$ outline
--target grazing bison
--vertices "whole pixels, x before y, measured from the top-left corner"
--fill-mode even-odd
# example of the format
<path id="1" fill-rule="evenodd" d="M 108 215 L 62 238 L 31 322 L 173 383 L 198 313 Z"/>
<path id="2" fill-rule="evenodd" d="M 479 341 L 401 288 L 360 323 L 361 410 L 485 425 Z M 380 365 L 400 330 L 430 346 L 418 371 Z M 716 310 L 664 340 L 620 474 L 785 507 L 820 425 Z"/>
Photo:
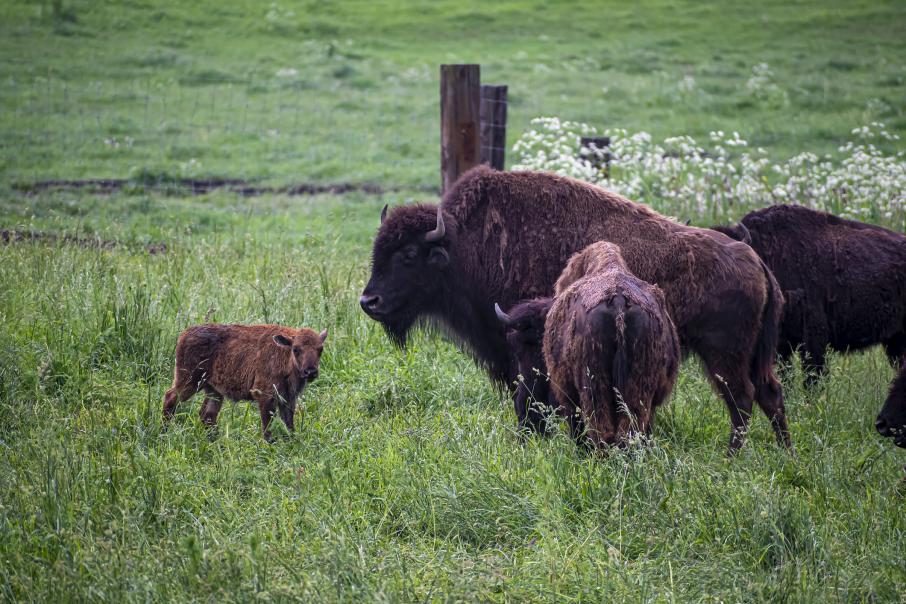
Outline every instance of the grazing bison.
<path id="1" fill-rule="evenodd" d="M 207 324 L 188 328 L 178 337 L 173 385 L 165 394 L 163 412 L 164 421 L 171 418 L 178 403 L 187 400 L 202 389 L 206 393 L 199 414 L 203 423 L 214 426 L 225 397 L 234 400 L 255 400 L 260 409 L 263 437 L 272 441 L 269 424 L 277 409 L 287 428 L 293 430 L 296 401 L 306 385 L 317 377 L 320 358 L 327 335 L 326 329 L 319 334 L 309 329 L 296 329 L 273 325 Z"/>
<path id="2" fill-rule="evenodd" d="M 498 383 L 512 384 L 517 374 L 501 327 L 492 308 L 495 301 L 508 308 L 519 300 L 547 296 L 571 255 L 597 241 L 610 241 L 621 247 L 628 268 L 641 279 L 661 287 L 682 344 L 701 357 L 714 384 L 728 406 L 732 422 L 731 451 L 742 445 L 754 397 L 770 420 L 780 442 L 789 445 L 782 390 L 772 371 L 783 299 L 770 273 L 751 248 L 714 231 L 686 226 L 596 186 L 552 174 L 528 172 L 498 172 L 481 165 L 464 174 L 445 195 L 441 205 L 414 205 L 395 208 L 380 226 L 373 247 L 372 274 L 360 300 L 364 312 L 381 323 L 392 340 L 403 346 L 409 330 L 419 321 L 427 321 L 446 329 L 468 349 Z"/>
<path id="3" fill-rule="evenodd" d="M 632 428 L 649 434 L 655 409 L 669 396 L 675 382 L 681 359 L 678 336 L 668 313 L 662 290 L 631 275 L 615 244 L 600 242 L 591 245 L 572 257 L 557 282 L 553 304 L 530 302 L 518 305 L 513 312 L 516 317 L 532 312 L 547 316 L 543 339 L 543 354 L 553 391 L 559 399 L 562 413 L 568 418 L 575 437 L 580 434 L 578 417 L 585 428 L 587 436 L 595 447 L 623 443 Z M 521 338 L 509 337 L 517 345 L 516 356 L 525 363 L 542 343 L 527 333 Z M 525 324 L 512 321 L 498 309 L 498 316 L 512 329 Z"/>
<path id="4" fill-rule="evenodd" d="M 532 425 L 546 428 L 549 410 L 560 405 L 559 400 L 550 390 L 542 348 L 547 314 L 553 302 L 553 298 L 547 297 L 521 302 L 506 314 L 495 304 L 496 315 L 506 329 L 506 341 L 517 370 L 516 388 L 513 394 L 515 409 L 518 417 L 527 419 L 519 426 Z"/>
<path id="5" fill-rule="evenodd" d="M 714 227 L 719 231 L 750 244 L 772 271 L 784 291 L 786 302 L 778 351 L 786 357 L 798 350 L 804 355 L 803 363 L 812 381 L 824 372 L 826 349 L 844 352 L 882 344 L 892 363 L 906 363 L 906 237 L 881 227 L 844 219 L 822 212 L 795 205 L 778 205 L 748 213 L 736 227 Z M 899 413 L 890 412 L 878 418 L 877 427 L 882 432 L 906 429 L 906 402 Z M 887 424 L 897 417 L 898 424 Z"/>

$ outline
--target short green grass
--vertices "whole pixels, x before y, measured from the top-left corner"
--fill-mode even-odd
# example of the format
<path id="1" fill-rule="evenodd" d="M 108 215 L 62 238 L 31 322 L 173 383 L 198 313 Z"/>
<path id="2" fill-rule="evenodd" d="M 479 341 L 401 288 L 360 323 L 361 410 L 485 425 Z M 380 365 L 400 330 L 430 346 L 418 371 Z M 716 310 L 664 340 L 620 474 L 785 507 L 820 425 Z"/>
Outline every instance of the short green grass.
<path id="1" fill-rule="evenodd" d="M 749 443 L 737 459 L 725 459 L 728 416 L 692 361 L 684 367 L 672 402 L 659 414 L 652 446 L 599 459 L 580 453 L 563 434 L 547 439 L 517 437 L 509 402 L 460 351 L 436 337 L 418 336 L 407 351 L 394 350 L 376 324 L 359 311 L 355 300 L 367 276 L 369 245 L 382 203 L 405 202 L 401 196 L 238 199 L 230 194 L 191 198 L 124 196 L 79 199 L 84 210 L 71 216 L 66 194 L 7 200 L 6 220 L 20 212 L 20 226 L 119 240 L 116 250 L 24 243 L 0 247 L 0 558 L 0 592 L 8 600 L 110 600 L 270 599 L 331 600 L 761 601 L 788 600 L 896 601 L 906 595 L 903 455 L 873 433 L 872 422 L 892 373 L 881 352 L 833 358 L 830 377 L 813 391 L 803 391 L 798 367 L 784 369 L 795 456 L 776 447 L 764 417 L 756 416 Z M 209 313 L 221 321 L 276 322 L 331 330 L 320 378 L 305 396 L 299 431 L 267 447 L 259 436 L 257 410 L 246 403 L 225 406 L 217 438 L 208 438 L 196 416 L 199 401 L 186 403 L 168 431 L 160 427 L 161 398 L 171 379 L 174 337 Z M 166 240 L 168 253 L 151 256 L 142 244 Z"/>
<path id="2" fill-rule="evenodd" d="M 802 151 L 831 152 L 849 139 L 849 130 L 878 119 L 906 137 L 906 35 L 906 10 L 902 2 L 669 2 L 662 0 L 629 3 L 520 1 L 484 3 L 442 1 L 426 3 L 376 2 L 182 2 L 164 0 L 111 3 L 63 0 L 64 13 L 56 18 L 49 2 L 9 0 L 0 6 L 0 119 L 0 172 L 19 182 L 47 178 L 122 177 L 138 174 L 230 176 L 279 182 L 343 180 L 428 185 L 439 184 L 439 63 L 480 62 L 483 82 L 509 84 L 509 140 L 511 145 L 535 116 L 552 115 L 596 125 L 649 131 L 658 138 L 686 133 L 704 140 L 710 130 L 739 131 L 751 144 L 765 147 L 780 158 Z M 759 98 L 745 88 L 755 64 L 768 63 L 781 94 Z"/>
<path id="3" fill-rule="evenodd" d="M 0 6 L 1 81 L 0 226 L 116 241 L 112 250 L 65 244 L 21 243 L 0 246 L 0 599 L 7 601 L 349 601 L 903 601 L 906 597 L 904 453 L 875 435 L 872 424 L 893 373 L 880 351 L 832 358 L 829 377 L 813 390 L 803 390 L 799 365 L 782 368 L 796 455 L 778 449 L 765 419 L 756 415 L 748 444 L 736 459 L 725 458 L 728 416 L 692 360 L 684 367 L 671 402 L 658 414 L 652 445 L 598 459 L 580 452 L 564 435 L 523 440 L 516 433 L 510 404 L 463 353 L 436 335 L 420 334 L 406 351 L 397 350 L 357 306 L 381 206 L 418 201 L 437 180 L 436 63 L 480 60 L 488 77 L 512 85 L 511 136 L 540 112 L 666 134 L 738 129 L 777 151 L 830 150 L 863 120 L 882 117 L 903 135 L 903 7 L 871 3 L 834 6 L 642 4 L 637 8 L 550 3 L 277 5 L 283 20 L 267 21 L 270 4 L 65 3 L 55 17 L 52 4 L 6 3 Z M 160 403 L 172 375 L 173 348 L 178 331 L 210 314 L 217 321 L 276 322 L 331 330 L 319 379 L 303 399 L 298 432 L 265 446 L 258 432 L 257 410 L 245 403 L 225 406 L 214 439 L 201 428 L 194 400 L 162 431 Z M 203 175 L 239 176 L 266 181 L 373 181 L 403 190 L 383 195 L 242 198 L 225 192 L 192 198 L 136 190 L 108 196 L 71 190 L 30 195 L 8 184 L 44 178 L 178 174 L 195 157 Z M 790 94 L 787 105 L 747 101 L 743 88 L 755 61 L 768 61 Z M 308 106 L 291 138 L 263 138 L 292 111 L 280 108 L 283 94 Z M 141 113 L 141 92 L 125 92 L 149 81 L 176 105 Z M 33 110 L 46 76 L 69 103 Z M 249 99 L 259 115 L 244 128 L 230 105 Z M 688 72 L 697 80 L 696 93 L 676 96 L 671 86 Z M 286 66 L 301 72 L 286 90 L 272 74 Z M 864 113 L 873 98 L 887 98 L 891 116 Z M 192 126 L 191 102 L 213 100 Z M 137 131 L 132 148 L 103 144 Z M 149 255 L 145 245 L 166 242 L 167 253 Z"/>

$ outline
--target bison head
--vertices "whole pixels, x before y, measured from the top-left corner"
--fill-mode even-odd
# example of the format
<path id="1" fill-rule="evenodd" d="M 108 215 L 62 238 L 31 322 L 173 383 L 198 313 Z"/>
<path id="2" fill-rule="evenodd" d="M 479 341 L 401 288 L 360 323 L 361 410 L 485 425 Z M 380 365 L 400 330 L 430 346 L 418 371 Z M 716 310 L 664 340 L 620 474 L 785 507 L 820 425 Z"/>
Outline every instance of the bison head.
<path id="1" fill-rule="evenodd" d="M 450 262 L 449 250 L 451 234 L 447 229 L 441 206 L 419 205 L 397 207 L 387 216 L 386 206 L 381 216 L 381 224 L 373 248 L 371 276 L 360 299 L 360 305 L 366 314 L 383 325 L 390 338 L 398 345 L 404 346 L 409 331 L 419 317 L 436 313 L 443 303 L 449 280 Z"/>
<path id="2" fill-rule="evenodd" d="M 311 381 L 318 377 L 319 369 L 319 362 L 328 333 L 326 329 L 319 334 L 309 329 L 299 329 L 291 339 L 282 334 L 273 335 L 273 342 L 283 348 L 287 349 L 290 355 L 290 364 L 303 380 Z"/>
<path id="3" fill-rule="evenodd" d="M 751 234 L 746 226 L 741 222 L 734 226 L 715 226 L 710 229 L 722 233 L 735 240 L 743 242 L 749 245 L 753 244 Z"/>
<path id="4" fill-rule="evenodd" d="M 514 395 L 514 405 L 518 418 L 542 428 L 550 407 L 556 403 L 551 398 L 542 349 L 546 318 L 552 304 L 552 298 L 539 298 L 518 303 L 507 314 L 495 303 L 495 311 L 499 321 L 505 326 L 507 343 L 511 354 L 516 361 L 518 372 L 521 377 Z M 538 403 L 533 405 L 532 399 Z"/>

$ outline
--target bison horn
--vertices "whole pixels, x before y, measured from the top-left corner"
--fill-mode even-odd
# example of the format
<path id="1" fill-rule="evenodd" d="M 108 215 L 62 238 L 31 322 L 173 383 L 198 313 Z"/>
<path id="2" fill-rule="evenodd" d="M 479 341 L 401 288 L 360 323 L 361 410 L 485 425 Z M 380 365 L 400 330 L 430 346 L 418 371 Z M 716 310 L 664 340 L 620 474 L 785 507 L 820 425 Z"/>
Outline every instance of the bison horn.
<path id="1" fill-rule="evenodd" d="M 509 326 L 513 321 L 510 316 L 501 309 L 498 303 L 495 303 L 494 307 L 496 316 L 504 325 Z"/>
<path id="2" fill-rule="evenodd" d="M 742 240 L 745 243 L 750 245 L 752 242 L 751 234 L 745 225 L 741 222 L 739 222 L 739 227 L 743 235 Z"/>
<path id="3" fill-rule="evenodd" d="M 438 205 L 437 213 L 436 228 L 426 234 L 425 241 L 430 243 L 442 240 L 445 235 L 445 226 L 442 213 L 442 209 Z"/>
<path id="4" fill-rule="evenodd" d="M 388 204 L 386 204 L 383 208 L 380 217 L 380 221 L 382 225 L 385 220 L 387 215 L 388 209 Z"/>

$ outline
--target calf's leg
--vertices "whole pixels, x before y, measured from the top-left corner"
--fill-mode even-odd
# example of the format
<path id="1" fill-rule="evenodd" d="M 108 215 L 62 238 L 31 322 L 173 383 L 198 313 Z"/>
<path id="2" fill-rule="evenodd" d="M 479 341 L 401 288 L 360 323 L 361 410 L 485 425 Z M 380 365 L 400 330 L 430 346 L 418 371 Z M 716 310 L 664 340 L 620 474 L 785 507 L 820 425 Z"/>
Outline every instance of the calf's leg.
<path id="1" fill-rule="evenodd" d="M 579 406 L 579 396 L 577 391 L 573 385 L 569 383 L 559 383 L 552 378 L 549 384 L 549 401 L 557 401 L 556 409 L 558 414 L 566 420 L 569 430 L 570 436 L 578 443 L 582 437 L 584 432 L 584 427 Z"/>
<path id="2" fill-rule="evenodd" d="M 272 419 L 276 413 L 277 407 L 276 402 L 273 396 L 269 394 L 261 394 L 256 399 L 260 412 L 263 438 L 268 442 L 273 442 L 273 437 L 269 429 L 270 424 Z"/>
<path id="3" fill-rule="evenodd" d="M 281 399 L 278 404 L 278 408 L 281 419 L 291 433 L 294 431 L 294 416 L 296 408 L 296 400 L 290 401 Z"/>
<path id="4" fill-rule="evenodd" d="M 175 412 L 176 407 L 179 403 L 187 400 L 193 396 L 198 390 L 194 384 L 190 382 L 181 382 L 174 379 L 174 385 L 165 393 L 163 409 L 163 419 L 165 422 L 172 418 Z"/>
<path id="5" fill-rule="evenodd" d="M 601 386 L 591 381 L 579 394 L 583 420 L 587 428 L 586 435 L 596 449 L 601 450 L 607 445 L 612 445 L 616 443 L 617 433 L 617 423 L 614 416 L 616 410 L 614 397 L 596 391 L 595 386 Z"/>
<path id="6" fill-rule="evenodd" d="M 201 421 L 207 426 L 212 427 L 216 425 L 217 418 L 221 409 L 223 402 L 223 397 L 213 389 L 206 385 L 205 389 L 206 395 L 202 403 L 199 413 Z"/>

